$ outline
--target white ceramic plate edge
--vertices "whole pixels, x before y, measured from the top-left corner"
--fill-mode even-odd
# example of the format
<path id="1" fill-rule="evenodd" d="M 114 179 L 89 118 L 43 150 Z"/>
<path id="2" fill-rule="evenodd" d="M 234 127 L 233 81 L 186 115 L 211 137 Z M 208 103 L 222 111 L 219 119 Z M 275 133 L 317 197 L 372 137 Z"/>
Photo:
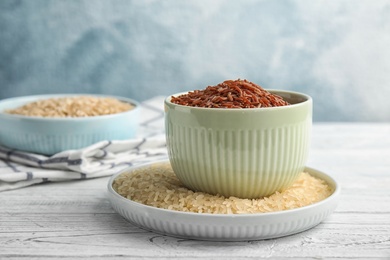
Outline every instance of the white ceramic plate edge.
<path id="1" fill-rule="evenodd" d="M 141 228 L 165 235 L 182 238 L 190 239 L 220 241 L 243 241 L 267 239 L 285 236 L 301 232 L 311 228 L 319 224 L 333 212 L 337 206 L 340 191 L 340 187 L 334 179 L 328 175 L 322 172 L 306 166 L 305 170 L 313 176 L 320 178 L 326 181 L 334 190 L 331 196 L 321 201 L 308 206 L 290 210 L 269 213 L 247 214 L 217 214 L 191 213 L 162 209 L 141 204 L 122 197 L 112 188 L 112 184 L 116 177 L 122 173 L 132 171 L 136 169 L 149 167 L 153 164 L 164 163 L 170 161 L 166 160 L 139 165 L 128 168 L 112 176 L 108 183 L 108 198 L 114 210 L 131 223 Z"/>

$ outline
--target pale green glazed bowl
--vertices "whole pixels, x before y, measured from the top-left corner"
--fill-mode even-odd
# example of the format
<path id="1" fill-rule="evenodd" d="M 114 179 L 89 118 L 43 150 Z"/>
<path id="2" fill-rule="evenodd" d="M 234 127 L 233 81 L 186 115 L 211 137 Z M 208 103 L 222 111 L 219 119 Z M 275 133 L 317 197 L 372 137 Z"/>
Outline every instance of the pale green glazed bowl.
<path id="1" fill-rule="evenodd" d="M 233 196 L 243 198 L 257 198 L 270 195 L 291 185 L 304 169 L 308 155 L 311 137 L 312 115 L 312 98 L 304 94 L 290 91 L 274 90 L 267 90 L 282 97 L 292 105 L 287 106 L 263 108 L 231 109 L 201 108 L 179 105 L 170 102 L 172 96 L 165 98 L 165 122 L 167 145 L 170 162 L 175 173 L 181 182 L 190 189 L 213 194 L 218 194 L 228 197 Z M 173 96 L 184 94 L 180 93 Z"/>

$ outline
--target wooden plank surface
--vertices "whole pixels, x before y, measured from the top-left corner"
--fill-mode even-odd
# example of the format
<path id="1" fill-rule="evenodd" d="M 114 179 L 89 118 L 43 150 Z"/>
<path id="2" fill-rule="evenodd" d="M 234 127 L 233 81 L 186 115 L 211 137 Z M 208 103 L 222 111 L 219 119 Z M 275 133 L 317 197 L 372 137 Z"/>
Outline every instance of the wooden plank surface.
<path id="1" fill-rule="evenodd" d="M 310 230 L 283 238 L 247 242 L 212 242 L 181 239 L 160 235 L 138 228 L 127 222 L 113 211 L 106 197 L 107 178 L 57 183 L 49 183 L 0 193 L 0 259 L 69 259 L 92 258 L 117 259 L 121 258 L 168 259 L 238 259 L 242 258 L 305 259 L 390 259 L 390 123 L 376 124 L 363 124 L 351 123 L 329 124 L 314 124 L 311 151 L 307 166 L 326 172 L 338 180 L 342 188 L 339 205 L 336 211 L 322 223 Z"/>

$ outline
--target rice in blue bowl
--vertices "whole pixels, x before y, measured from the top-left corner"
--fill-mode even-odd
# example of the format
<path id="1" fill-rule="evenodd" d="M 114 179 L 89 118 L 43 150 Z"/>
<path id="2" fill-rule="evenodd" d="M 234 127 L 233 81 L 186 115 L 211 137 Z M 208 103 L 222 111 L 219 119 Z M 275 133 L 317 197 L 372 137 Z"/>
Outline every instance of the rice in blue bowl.
<path id="1" fill-rule="evenodd" d="M 48 155 L 52 155 L 67 150 L 79 149 L 104 140 L 122 140 L 134 138 L 137 133 L 140 106 L 138 102 L 129 98 L 113 96 L 89 94 L 56 94 L 52 95 L 43 95 L 27 96 L 5 99 L 0 101 L 0 145 L 13 149 Z"/>

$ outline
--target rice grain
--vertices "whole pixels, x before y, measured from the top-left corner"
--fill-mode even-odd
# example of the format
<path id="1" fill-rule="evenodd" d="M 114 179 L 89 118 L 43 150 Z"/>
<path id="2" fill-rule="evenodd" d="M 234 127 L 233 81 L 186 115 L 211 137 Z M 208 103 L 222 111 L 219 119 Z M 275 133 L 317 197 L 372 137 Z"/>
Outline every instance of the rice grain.
<path id="1" fill-rule="evenodd" d="M 141 168 L 128 173 L 123 173 L 116 178 L 113 183 L 113 187 L 116 192 L 127 199 L 147 205 L 159 208 L 186 212 L 220 214 L 241 214 L 273 212 L 297 208 L 309 205 L 325 199 L 332 194 L 333 190 L 325 181 L 314 177 L 308 173 L 302 172 L 297 180 L 288 188 L 280 192 L 276 192 L 272 195 L 267 197 L 256 199 L 245 199 L 234 197 L 227 198 L 219 195 L 213 195 L 201 192 L 197 192 L 187 189 L 179 180 L 174 173 L 169 163 L 156 164 L 148 168 Z"/>
<path id="2" fill-rule="evenodd" d="M 71 117 L 88 117 L 106 115 L 114 114 L 124 112 L 132 109 L 134 105 L 126 103 L 114 98 L 108 97 L 80 96 L 75 96 L 73 97 L 49 98 L 31 102 L 14 109 L 6 110 L 5 113 L 27 116 L 44 117 L 54 117 L 58 118 Z"/>

